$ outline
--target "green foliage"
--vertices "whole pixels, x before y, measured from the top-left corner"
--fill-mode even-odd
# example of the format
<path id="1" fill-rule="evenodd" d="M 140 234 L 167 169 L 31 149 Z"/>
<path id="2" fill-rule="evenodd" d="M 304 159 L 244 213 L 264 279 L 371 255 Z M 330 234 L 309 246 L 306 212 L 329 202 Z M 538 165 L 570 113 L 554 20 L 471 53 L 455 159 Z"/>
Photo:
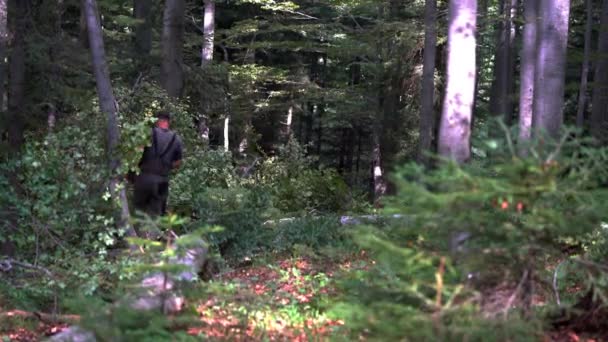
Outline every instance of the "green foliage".
<path id="1" fill-rule="evenodd" d="M 489 336 L 498 340 L 536 340 L 542 328 L 542 315 L 533 315 L 524 320 L 517 314 L 508 315 L 509 304 L 504 304 L 504 312 L 484 312 L 491 317 L 504 313 L 507 320 L 483 318 L 477 292 L 505 284 L 520 284 L 512 295 L 525 308 L 532 295 L 526 288 L 526 282 L 542 282 L 542 276 L 550 284 L 554 272 L 546 272 L 546 265 L 554 260 L 572 259 L 578 270 L 567 282 L 565 267 L 557 271 L 560 292 L 575 285 L 593 289 L 600 300 L 605 300 L 607 268 L 593 262 L 594 255 L 579 249 L 575 257 L 568 251 L 584 245 L 599 246 L 605 241 L 606 202 L 607 190 L 600 186 L 604 173 L 594 171 L 605 163 L 605 149 L 581 147 L 585 143 L 567 137 L 555 145 L 550 145 L 547 140 L 531 148 L 530 157 L 520 158 L 497 149 L 484 162 L 460 166 L 446 161 L 433 170 L 426 170 L 415 164 L 408 165 L 399 170 L 393 179 L 400 191 L 387 202 L 386 213 L 400 213 L 404 218 L 391 221 L 384 228 L 360 228 L 354 235 L 356 243 L 370 252 L 374 262 L 368 270 L 354 273 L 344 281 L 345 296 L 335 310 L 337 316 L 346 315 L 351 333 L 375 339 L 436 340 L 488 340 Z M 474 276 L 471 282 L 464 283 L 466 273 Z M 569 297 L 563 304 L 573 304 L 577 301 Z M 456 259 L 456 266 L 451 266 L 450 258 Z"/>

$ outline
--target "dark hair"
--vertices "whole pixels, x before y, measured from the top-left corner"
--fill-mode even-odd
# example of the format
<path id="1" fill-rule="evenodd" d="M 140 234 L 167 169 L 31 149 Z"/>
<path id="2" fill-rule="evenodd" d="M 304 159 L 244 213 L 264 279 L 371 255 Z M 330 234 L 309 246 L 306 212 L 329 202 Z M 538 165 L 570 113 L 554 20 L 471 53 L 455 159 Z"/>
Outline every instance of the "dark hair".
<path id="1" fill-rule="evenodd" d="M 156 118 L 158 119 L 162 119 L 170 121 L 171 119 L 171 114 L 167 111 L 160 111 L 156 113 Z"/>

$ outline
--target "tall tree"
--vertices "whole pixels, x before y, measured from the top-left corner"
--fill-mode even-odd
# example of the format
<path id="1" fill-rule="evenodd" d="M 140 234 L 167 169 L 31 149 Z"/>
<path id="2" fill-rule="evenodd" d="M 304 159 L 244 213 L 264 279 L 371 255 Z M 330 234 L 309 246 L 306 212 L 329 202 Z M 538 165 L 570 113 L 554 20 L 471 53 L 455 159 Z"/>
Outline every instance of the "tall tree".
<path id="1" fill-rule="evenodd" d="M 162 48 L 161 79 L 161 83 L 163 87 L 171 97 L 180 97 L 182 93 L 184 84 L 183 59 L 183 40 L 184 28 L 185 6 L 184 0 L 166 0 L 163 17 L 163 25 L 161 41 Z"/>
<path id="2" fill-rule="evenodd" d="M 514 16 L 517 5 L 517 0 L 501 0 L 500 3 L 502 18 L 498 26 L 498 31 L 494 67 L 494 75 L 492 85 L 492 92 L 490 102 L 490 111 L 495 115 L 500 115 L 504 116 L 506 122 L 509 123 L 512 112 L 512 104 L 510 91 L 511 87 L 510 85 L 513 78 L 514 66 L 512 54 L 514 43 Z"/>
<path id="3" fill-rule="evenodd" d="M 476 71 L 476 18 L 477 4 L 476 0 L 450 0 L 449 7 L 448 52 L 447 65 L 447 83 L 439 132 L 438 147 L 439 154 L 460 163 L 467 161 L 470 157 L 470 139 L 472 108 L 474 95 Z"/>
<path id="4" fill-rule="evenodd" d="M 107 149 L 110 172 L 110 190 L 112 197 L 121 205 L 120 221 L 119 223 L 120 227 L 127 227 L 127 232 L 131 237 L 136 235 L 135 231 L 129 227 L 130 214 L 125 189 L 121 184 L 117 173 L 120 165 L 120 160 L 116 157 L 116 152 L 120 137 L 117 114 L 117 104 L 114 96 L 109 74 L 109 69 L 107 64 L 102 31 L 98 13 L 96 0 L 84 0 L 84 11 L 87 25 L 88 37 L 92 58 L 92 62 L 101 112 L 107 116 Z"/>
<path id="5" fill-rule="evenodd" d="M 26 57 L 25 36 L 27 9 L 27 5 L 24 1 L 16 0 L 12 0 L 8 3 L 12 8 L 12 13 L 14 13 L 14 19 L 11 26 L 12 36 L 12 44 L 9 59 L 9 78 L 8 101 L 8 138 L 11 150 L 15 152 L 19 150 L 23 144 L 24 130 L 25 90 Z"/>
<path id="6" fill-rule="evenodd" d="M 528 142 L 531 137 L 531 132 L 533 113 L 534 86 L 536 59 L 536 53 L 537 43 L 536 45 L 538 20 L 537 16 L 538 0 L 524 0 L 524 19 L 525 21 L 523 35 L 523 46 L 521 51 L 519 113 L 519 143 Z"/>
<path id="7" fill-rule="evenodd" d="M 607 128 L 608 122 L 608 0 L 603 0 L 600 30 L 598 38 L 598 54 L 595 71 L 594 86 L 592 97 L 591 129 L 594 136 L 599 139 L 604 141 L 608 140 L 605 134 L 608 130 Z"/>
<path id="8" fill-rule="evenodd" d="M 436 26 L 437 14 L 437 5 L 436 0 L 425 0 L 425 31 L 423 71 L 421 91 L 420 135 L 418 157 L 418 161 L 424 164 L 428 164 L 427 153 L 431 152 L 432 146 L 433 133 L 435 125 L 434 100 L 434 80 L 437 34 Z"/>
<path id="9" fill-rule="evenodd" d="M 135 47 L 136 53 L 140 56 L 146 56 L 150 54 L 152 43 L 152 33 L 151 16 L 152 0 L 133 0 L 133 17 L 139 21 L 136 25 L 135 30 Z"/>
<path id="10" fill-rule="evenodd" d="M 586 20 L 584 40 L 584 54 L 581 73 L 581 79 L 577 109 L 577 115 L 576 119 L 577 127 L 582 128 L 584 124 L 584 115 L 587 99 L 587 90 L 590 59 L 591 40 L 593 21 L 593 0 L 586 0 Z"/>
<path id="11" fill-rule="evenodd" d="M 201 55 L 201 62 L 202 66 L 209 64 L 213 59 L 214 42 L 215 32 L 215 2 L 212 0 L 204 0 L 204 12 L 203 35 L 203 41 Z"/>
<path id="12" fill-rule="evenodd" d="M 536 134 L 543 132 L 554 138 L 558 138 L 563 121 L 563 110 L 565 86 L 566 54 L 567 50 L 570 4 L 570 0 L 540 0 L 539 4 L 538 13 L 541 17 L 537 35 L 537 58 L 535 72 L 534 106 L 533 125 Z"/>
<path id="13" fill-rule="evenodd" d="M 5 60 L 7 55 L 8 45 L 9 43 L 8 36 L 8 13 L 7 0 L 0 0 L 0 112 L 4 110 L 4 97 L 6 89 L 5 85 L 6 77 L 6 65 Z"/>

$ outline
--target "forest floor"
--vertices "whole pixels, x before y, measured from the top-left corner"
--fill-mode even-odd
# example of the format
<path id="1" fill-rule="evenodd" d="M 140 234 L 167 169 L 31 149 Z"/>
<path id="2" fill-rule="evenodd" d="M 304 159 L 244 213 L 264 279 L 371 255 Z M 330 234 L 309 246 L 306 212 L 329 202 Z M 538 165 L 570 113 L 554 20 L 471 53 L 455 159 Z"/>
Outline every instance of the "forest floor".
<path id="1" fill-rule="evenodd" d="M 341 328 L 345 322 L 338 319 L 332 319 L 323 313 L 338 293 L 333 280 L 338 278 L 340 273 L 364 269 L 372 263 L 364 253 L 340 261 L 306 257 L 292 258 L 280 258 L 274 261 L 251 265 L 223 273 L 210 283 L 205 294 L 197 296 L 201 299 L 193 303 L 195 315 L 187 325 L 177 325 L 174 329 L 184 331 L 190 335 L 199 337 L 203 340 L 220 341 L 319 341 L 345 332 Z M 0 341 L 39 341 L 62 330 L 69 325 L 65 323 L 51 323 L 41 318 L 39 314 L 31 314 L 21 311 L 7 311 L 0 307 Z M 560 330 L 547 332 L 543 341 L 574 342 L 593 342 L 606 341 L 601 338 L 586 338 L 570 327 L 564 326 Z"/>

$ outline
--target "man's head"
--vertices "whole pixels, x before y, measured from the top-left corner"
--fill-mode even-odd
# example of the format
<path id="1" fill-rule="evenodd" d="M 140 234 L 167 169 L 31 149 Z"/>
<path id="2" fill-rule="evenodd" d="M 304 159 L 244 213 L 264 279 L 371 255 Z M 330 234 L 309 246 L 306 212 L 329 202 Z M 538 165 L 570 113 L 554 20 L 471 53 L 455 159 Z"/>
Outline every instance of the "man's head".
<path id="1" fill-rule="evenodd" d="M 157 121 L 156 124 L 157 127 L 167 129 L 169 128 L 171 119 L 171 115 L 169 112 L 165 111 L 161 111 L 156 114 Z"/>

